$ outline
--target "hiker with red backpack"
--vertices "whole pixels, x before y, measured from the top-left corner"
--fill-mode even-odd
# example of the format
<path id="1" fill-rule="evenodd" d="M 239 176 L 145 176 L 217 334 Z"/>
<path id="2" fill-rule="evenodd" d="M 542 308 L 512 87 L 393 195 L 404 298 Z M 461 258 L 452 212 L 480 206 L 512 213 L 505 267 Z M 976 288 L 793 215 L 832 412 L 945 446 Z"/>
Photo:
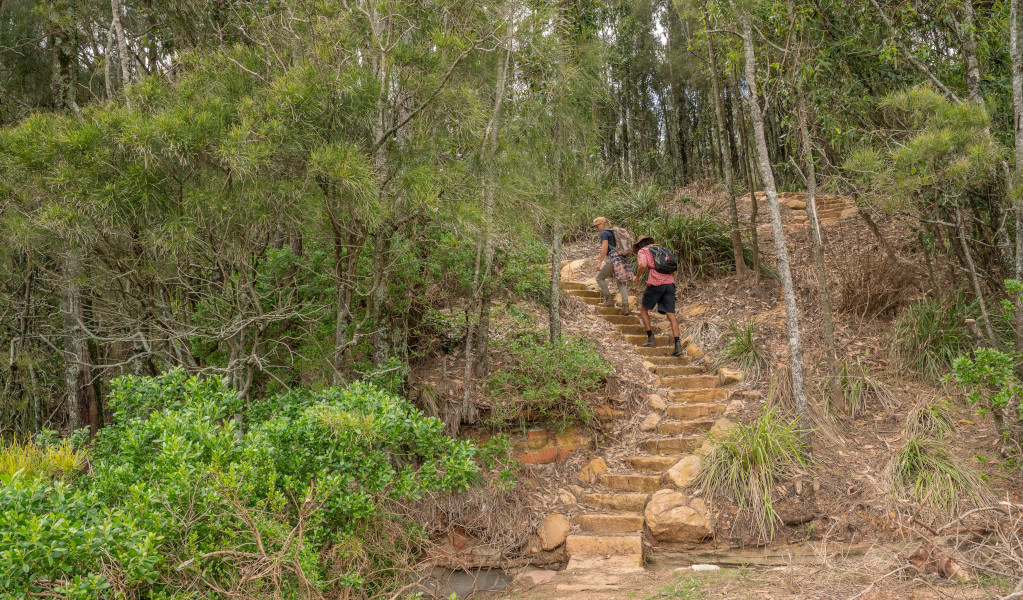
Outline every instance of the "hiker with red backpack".
<path id="1" fill-rule="evenodd" d="M 679 356 L 683 354 L 680 338 L 680 328 L 675 314 L 676 290 L 674 274 L 678 266 L 677 260 L 673 252 L 666 247 L 654 245 L 651 238 L 643 236 L 635 245 L 639 268 L 634 280 L 637 284 L 644 274 L 648 272 L 646 286 L 640 304 L 640 316 L 648 338 L 643 347 L 656 347 L 655 337 L 652 332 L 649 310 L 656 307 L 659 313 L 666 315 L 671 325 L 674 342 L 673 356 Z"/>
<path id="2" fill-rule="evenodd" d="M 624 228 L 612 227 L 607 218 L 599 217 L 593 220 L 593 225 L 599 234 L 600 242 L 600 252 L 598 257 L 596 273 L 596 281 L 601 290 L 603 301 L 600 306 L 615 307 L 615 300 L 610 291 L 607 280 L 614 275 L 621 300 L 622 308 L 620 312 L 623 316 L 631 314 L 628 293 L 627 282 L 633 279 L 632 266 L 624 259 L 633 253 L 633 238 Z"/>

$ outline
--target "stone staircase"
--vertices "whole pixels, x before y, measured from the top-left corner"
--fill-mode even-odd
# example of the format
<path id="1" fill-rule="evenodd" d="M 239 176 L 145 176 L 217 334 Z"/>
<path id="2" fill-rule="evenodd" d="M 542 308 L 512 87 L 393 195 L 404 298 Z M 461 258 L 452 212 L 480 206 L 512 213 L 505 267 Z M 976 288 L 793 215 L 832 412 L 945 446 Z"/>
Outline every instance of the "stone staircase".
<path id="1" fill-rule="evenodd" d="M 815 198 L 818 216 L 822 226 L 831 226 L 841 219 L 857 215 L 857 210 L 855 202 L 852 198 L 828 194 L 817 194 Z M 792 215 L 792 222 L 798 224 L 808 223 L 808 217 L 806 211 L 806 192 L 778 192 L 779 204 L 788 208 Z M 755 192 L 758 202 L 766 202 L 766 195 L 764 191 Z M 768 212 L 766 206 L 762 206 L 760 211 L 761 219 L 769 219 Z"/>
<path id="2" fill-rule="evenodd" d="M 626 343 L 632 346 L 654 378 L 653 386 L 664 392 L 648 395 L 647 413 L 640 426 L 647 436 L 635 445 L 631 454 L 609 466 L 604 458 L 594 458 L 579 473 L 580 486 L 570 515 L 550 515 L 545 522 L 545 529 L 552 519 L 568 529 L 564 542 L 570 569 L 611 562 L 618 567 L 641 568 L 644 555 L 644 533 L 650 526 L 652 498 L 673 492 L 691 482 L 699 468 L 699 452 L 709 430 L 728 424 L 721 418 L 725 412 L 729 393 L 724 386 L 739 381 L 742 374 L 725 370 L 727 377 L 709 373 L 697 360 L 704 354 L 686 339 L 686 355 L 671 357 L 673 346 L 666 318 L 651 313 L 657 344 L 655 348 L 640 347 L 648 340 L 638 315 L 622 316 L 617 308 L 594 306 L 595 311 L 620 331 Z M 562 288 L 566 294 L 590 305 L 599 305 L 601 296 L 592 282 L 563 281 Z M 703 514 L 707 536 L 712 535 L 709 514 Z M 696 542 L 701 535 L 698 526 L 690 535 Z"/>

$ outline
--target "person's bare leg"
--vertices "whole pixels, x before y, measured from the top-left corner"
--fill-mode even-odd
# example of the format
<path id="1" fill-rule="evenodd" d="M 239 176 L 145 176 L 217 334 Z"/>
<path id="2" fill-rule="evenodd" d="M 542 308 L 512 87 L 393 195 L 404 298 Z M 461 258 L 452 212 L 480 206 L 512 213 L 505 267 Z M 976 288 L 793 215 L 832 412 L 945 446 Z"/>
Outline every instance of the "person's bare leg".
<path id="1" fill-rule="evenodd" d="M 673 356 L 679 356 L 683 354 L 680 337 L 680 329 L 675 313 L 667 313 L 667 317 L 670 323 L 674 340 L 674 349 L 672 353 Z"/>
<path id="2" fill-rule="evenodd" d="M 652 331 L 650 315 L 647 308 L 640 303 L 640 317 L 647 335 L 648 340 L 642 347 L 655 347 L 656 343 Z"/>

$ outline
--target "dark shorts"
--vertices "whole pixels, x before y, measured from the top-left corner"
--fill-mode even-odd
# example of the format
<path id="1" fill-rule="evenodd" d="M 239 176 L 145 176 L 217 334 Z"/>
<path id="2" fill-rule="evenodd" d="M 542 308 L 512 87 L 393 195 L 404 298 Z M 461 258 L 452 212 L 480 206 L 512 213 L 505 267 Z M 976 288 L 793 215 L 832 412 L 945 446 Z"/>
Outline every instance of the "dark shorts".
<path id="1" fill-rule="evenodd" d="M 659 313 L 664 314 L 675 314 L 676 288 L 675 284 L 667 284 L 657 286 L 647 286 L 644 291 L 641 301 L 641 305 L 648 310 L 652 309 L 656 306 Z"/>

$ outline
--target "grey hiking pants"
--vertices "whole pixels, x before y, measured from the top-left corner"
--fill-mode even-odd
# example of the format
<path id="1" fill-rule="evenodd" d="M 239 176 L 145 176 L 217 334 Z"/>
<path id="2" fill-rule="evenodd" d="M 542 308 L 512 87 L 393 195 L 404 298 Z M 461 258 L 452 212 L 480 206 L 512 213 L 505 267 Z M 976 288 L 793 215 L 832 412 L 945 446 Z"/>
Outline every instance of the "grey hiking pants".
<path id="1" fill-rule="evenodd" d="M 601 269 L 595 279 L 602 292 L 604 299 L 611 297 L 608 283 L 608 279 L 617 283 L 617 285 L 623 308 L 629 306 L 628 297 L 628 289 L 626 283 L 616 280 L 613 262 L 610 258 L 606 258 Z"/>

